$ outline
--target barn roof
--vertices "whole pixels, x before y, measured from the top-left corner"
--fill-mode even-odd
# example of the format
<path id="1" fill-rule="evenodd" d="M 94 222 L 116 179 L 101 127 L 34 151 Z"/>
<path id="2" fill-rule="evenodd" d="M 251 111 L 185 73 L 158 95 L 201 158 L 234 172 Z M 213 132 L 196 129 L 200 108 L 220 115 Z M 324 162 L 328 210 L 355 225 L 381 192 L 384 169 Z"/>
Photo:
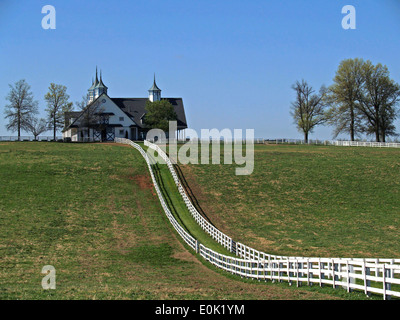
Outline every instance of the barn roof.
<path id="1" fill-rule="evenodd" d="M 139 127 L 144 127 L 140 120 L 145 115 L 146 111 L 145 109 L 148 98 L 110 98 L 114 103 L 132 119 Z M 178 129 L 182 129 L 187 128 L 186 118 L 182 98 L 162 98 L 162 100 L 166 100 L 171 103 L 177 116 L 177 123 Z"/>
<path id="2" fill-rule="evenodd" d="M 112 101 L 130 118 L 135 122 L 138 127 L 143 128 L 147 127 L 140 121 L 146 113 L 146 102 L 149 101 L 148 98 L 108 98 Z M 187 128 L 187 123 L 182 98 L 162 98 L 162 100 L 166 100 L 171 103 L 177 116 L 177 129 L 183 129 Z M 76 112 L 65 112 L 65 126 L 63 131 L 68 130 L 68 128 L 75 127 L 75 123 L 80 116 L 85 112 L 86 108 L 85 110 Z M 97 101 L 102 95 L 96 99 L 87 106 L 89 106 Z M 68 120 L 72 118 L 76 120 L 72 123 Z"/>

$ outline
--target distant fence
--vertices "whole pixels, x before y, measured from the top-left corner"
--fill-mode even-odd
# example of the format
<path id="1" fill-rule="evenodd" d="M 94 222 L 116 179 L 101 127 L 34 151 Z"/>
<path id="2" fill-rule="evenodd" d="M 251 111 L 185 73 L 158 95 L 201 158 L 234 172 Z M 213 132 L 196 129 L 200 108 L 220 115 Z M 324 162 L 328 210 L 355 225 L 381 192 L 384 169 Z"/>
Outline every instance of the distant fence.
<path id="1" fill-rule="evenodd" d="M 34 136 L 20 136 L 20 137 L 19 141 L 54 141 L 54 136 L 38 136 L 35 140 Z M 0 136 L 0 141 L 6 142 L 7 141 L 18 141 L 18 136 Z M 61 140 L 63 139 L 62 136 L 56 136 L 56 140 L 55 141 Z"/>
<path id="2" fill-rule="evenodd" d="M 171 143 L 169 142 L 184 143 L 190 141 L 194 143 L 208 142 L 210 143 L 214 142 L 245 143 L 250 141 L 256 144 L 293 144 L 300 145 L 304 144 L 313 145 L 327 145 L 340 146 L 363 147 L 377 147 L 400 148 L 400 143 L 396 142 L 384 142 L 362 141 L 352 141 L 328 140 L 310 139 L 306 144 L 304 140 L 300 139 L 277 138 L 275 139 L 255 138 L 251 140 L 245 139 L 233 139 L 229 140 L 215 139 L 195 139 L 194 140 L 170 139 L 158 140 L 157 143 Z M 38 136 L 35 140 L 34 136 L 21 136 L 19 141 L 64 141 L 71 142 L 70 138 L 65 139 L 61 136 L 56 136 L 55 140 L 53 136 Z M 81 137 L 79 142 L 101 142 L 101 138 L 91 137 Z M 7 141 L 18 141 L 18 136 L 0 136 L 0 141 L 6 142 Z"/>
<path id="3" fill-rule="evenodd" d="M 190 142 L 197 143 L 202 143 L 206 142 L 211 143 L 219 142 L 232 143 L 245 143 L 250 141 L 255 144 L 284 144 L 307 145 L 330 145 L 334 146 L 371 147 L 381 147 L 400 148 L 400 142 L 383 142 L 363 141 L 329 140 L 313 139 L 309 139 L 307 143 L 306 141 L 301 139 L 275 138 L 276 139 L 255 138 L 250 140 L 248 139 L 223 139 L 225 138 L 215 139 L 211 138 L 209 139 L 195 139 L 189 140 L 165 139 L 155 141 L 158 143 L 169 143 L 173 142 L 180 143 Z M 150 142 L 155 142 L 154 140 L 150 140 Z"/>
<path id="4" fill-rule="evenodd" d="M 55 141 L 53 136 L 38 136 L 35 140 L 34 136 L 20 136 L 20 138 L 18 141 L 18 136 L 0 136 L 0 141 L 6 142 L 23 141 L 50 141 L 71 142 L 102 142 L 101 138 L 91 137 L 81 137 L 78 141 L 74 141 L 69 137 L 64 138 L 61 136 L 56 136 L 56 137 Z M 112 139 L 111 142 L 113 141 Z"/>
<path id="5" fill-rule="evenodd" d="M 366 294 L 376 293 L 382 295 L 385 300 L 392 296 L 400 297 L 400 259 L 319 258 L 277 256 L 264 253 L 237 242 L 220 231 L 201 216 L 188 198 L 168 156 L 155 144 L 145 141 L 145 145 L 155 150 L 166 162 L 182 197 L 192 215 L 202 228 L 216 241 L 235 254 L 238 258 L 221 254 L 203 245 L 181 227 L 170 211 L 164 199 L 154 175 L 152 168 L 153 159 L 149 158 L 148 154 L 137 144 L 127 139 L 115 138 L 116 142 L 128 144 L 138 150 L 146 160 L 151 177 L 161 204 L 170 222 L 188 245 L 208 261 L 214 265 L 224 270 L 240 276 L 261 280 L 286 281 L 290 284 L 295 282 L 298 286 L 304 283 L 310 284 L 315 283 L 321 286 L 325 284 L 335 287 L 342 286 L 348 291 L 361 290 Z"/>
<path id="6" fill-rule="evenodd" d="M 396 142 L 384 142 L 362 141 L 328 140 L 309 140 L 306 144 L 304 140 L 298 139 L 276 139 L 274 140 L 265 140 L 265 143 L 286 144 L 293 144 L 326 145 L 340 146 L 361 147 L 379 147 L 400 148 L 400 143 Z"/>
<path id="7" fill-rule="evenodd" d="M 400 148 L 400 143 L 388 142 L 373 142 L 353 141 L 332 141 L 331 144 L 337 146 L 342 146 L 361 147 L 377 147 L 381 148 L 383 147 L 396 148 Z"/>

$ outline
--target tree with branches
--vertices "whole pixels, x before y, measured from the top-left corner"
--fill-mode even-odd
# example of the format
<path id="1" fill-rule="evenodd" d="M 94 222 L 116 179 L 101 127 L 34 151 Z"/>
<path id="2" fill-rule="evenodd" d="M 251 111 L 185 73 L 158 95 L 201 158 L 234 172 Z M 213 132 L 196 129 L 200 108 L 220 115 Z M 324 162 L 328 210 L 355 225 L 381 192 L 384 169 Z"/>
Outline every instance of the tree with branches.
<path id="1" fill-rule="evenodd" d="M 309 132 L 310 134 L 316 126 L 323 124 L 327 121 L 326 111 L 325 113 L 326 103 L 325 99 L 327 94 L 327 87 L 322 86 L 318 93 L 303 79 L 301 82 L 297 81 L 292 87 L 296 94 L 296 99 L 291 105 L 291 114 L 299 131 L 303 132 L 305 143 L 308 143 Z"/>
<path id="2" fill-rule="evenodd" d="M 102 117 L 104 117 L 103 112 L 104 114 L 104 107 L 102 107 L 99 101 L 91 102 L 90 104 L 87 96 L 82 96 L 82 100 L 75 103 L 79 109 L 83 112 L 80 118 L 79 124 L 82 127 L 88 128 L 86 132 L 88 140 L 90 139 L 90 130 L 96 130 L 100 131 L 103 129 L 104 125 L 102 121 Z"/>
<path id="3" fill-rule="evenodd" d="M 168 133 L 169 127 L 169 121 L 173 121 L 177 119 L 177 116 L 172 105 L 168 100 L 162 99 L 162 100 L 153 102 L 149 101 L 146 102 L 146 113 L 144 119 L 144 123 L 150 128 L 155 128 L 160 129 Z"/>
<path id="4" fill-rule="evenodd" d="M 388 68 L 379 63 L 377 65 L 373 65 L 369 60 L 363 66 L 362 71 L 363 81 L 363 89 L 359 93 L 358 99 L 359 103 L 359 109 L 364 117 L 366 124 L 364 130 L 367 134 L 374 134 L 377 142 L 385 142 L 387 137 L 391 135 L 396 135 L 394 124 L 394 122 L 398 114 L 397 106 L 400 100 L 400 86 L 396 83 L 390 77 Z"/>
<path id="5" fill-rule="evenodd" d="M 21 130 L 26 131 L 26 125 L 29 118 L 38 113 L 38 102 L 34 100 L 32 92 L 30 91 L 30 87 L 26 81 L 23 79 L 15 83 L 14 86 L 10 85 L 10 91 L 6 98 L 10 103 L 6 105 L 4 110 L 5 118 L 9 121 L 6 126 L 7 130 L 12 131 L 17 131 L 18 135 L 18 140 L 20 141 L 21 134 Z"/>
<path id="6" fill-rule="evenodd" d="M 64 125 L 64 113 L 72 111 L 72 107 L 73 103 L 69 102 L 69 95 L 66 93 L 67 87 L 62 85 L 51 83 L 49 87 L 49 91 L 44 98 L 47 103 L 47 107 L 46 109 L 49 125 L 49 129 L 53 131 L 54 140 L 56 140 L 56 136 L 57 130 L 62 128 Z"/>
<path id="7" fill-rule="evenodd" d="M 34 117 L 30 117 L 25 123 L 25 130 L 29 132 L 34 136 L 34 140 L 37 140 L 37 137 L 44 132 L 48 131 L 48 125 L 47 121 L 43 118 L 37 119 L 39 118 Z"/>
<path id="8" fill-rule="evenodd" d="M 356 136 L 360 136 L 363 130 L 363 118 L 360 111 L 358 98 L 362 89 L 363 83 L 362 69 L 364 64 L 364 60 L 356 58 L 343 60 L 340 64 L 333 80 L 334 82 L 329 88 L 327 99 L 327 103 L 330 107 L 328 111 L 328 124 L 334 127 L 333 139 L 342 133 L 349 133 L 351 141 L 354 141 Z"/>

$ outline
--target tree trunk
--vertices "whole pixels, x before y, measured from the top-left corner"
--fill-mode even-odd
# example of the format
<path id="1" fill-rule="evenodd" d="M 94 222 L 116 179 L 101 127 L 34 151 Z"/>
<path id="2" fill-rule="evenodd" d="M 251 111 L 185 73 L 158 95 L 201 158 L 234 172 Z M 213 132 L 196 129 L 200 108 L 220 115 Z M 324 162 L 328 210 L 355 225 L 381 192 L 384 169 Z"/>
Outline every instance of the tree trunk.
<path id="1" fill-rule="evenodd" d="M 380 142 L 380 139 L 379 128 L 376 128 L 375 131 L 376 138 L 376 142 Z"/>
<path id="2" fill-rule="evenodd" d="M 21 141 L 20 137 L 21 125 L 21 117 L 19 107 L 18 109 L 18 121 L 17 119 L 18 123 L 18 141 Z"/>
<path id="3" fill-rule="evenodd" d="M 308 131 L 306 132 L 304 132 L 304 138 L 305 142 L 303 143 L 308 144 Z"/>
<path id="4" fill-rule="evenodd" d="M 350 129 L 350 135 L 351 141 L 355 141 L 355 136 L 354 127 L 354 123 L 352 123 Z"/>
<path id="5" fill-rule="evenodd" d="M 379 142 L 381 141 L 380 132 L 380 123 L 379 112 L 376 112 L 376 116 L 375 116 L 376 118 L 375 127 L 376 141 Z"/>
<path id="6" fill-rule="evenodd" d="M 350 135 L 351 141 L 355 141 L 355 136 L 354 127 L 355 121 L 354 110 L 352 106 L 351 108 L 351 112 L 350 117 L 351 115 L 350 130 Z"/>
<path id="7" fill-rule="evenodd" d="M 54 115 L 53 120 L 53 136 L 54 136 L 53 138 L 55 142 L 56 140 L 56 119 Z"/>

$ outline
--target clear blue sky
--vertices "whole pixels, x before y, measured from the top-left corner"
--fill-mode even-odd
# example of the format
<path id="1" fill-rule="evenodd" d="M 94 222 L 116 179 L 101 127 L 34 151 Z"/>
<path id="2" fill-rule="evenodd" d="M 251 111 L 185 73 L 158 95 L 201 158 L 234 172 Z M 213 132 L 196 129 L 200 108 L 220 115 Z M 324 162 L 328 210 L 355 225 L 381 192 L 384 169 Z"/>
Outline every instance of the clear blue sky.
<path id="1" fill-rule="evenodd" d="M 155 73 L 163 97 L 183 97 L 189 127 L 200 133 L 200 129 L 248 128 L 255 129 L 255 137 L 273 138 L 277 137 L 302 138 L 289 114 L 290 104 L 294 97 L 291 85 L 297 80 L 305 79 L 315 88 L 331 84 L 339 63 L 342 59 L 359 57 L 387 65 L 394 80 L 400 83 L 400 0 L 316 0 L 190 1 L 186 0 L 160 1 L 151 0 L 119 1 L 0 0 L 0 135 L 11 135 L 6 131 L 3 111 L 9 89 L 8 85 L 24 78 L 30 84 L 43 116 L 45 107 L 43 98 L 51 82 L 66 85 L 72 102 L 80 100 L 90 86 L 96 65 L 102 70 L 104 83 L 109 86 L 109 97 L 146 97 Z M 41 28 L 42 8 L 47 3 L 56 8 L 56 30 L 45 30 Z M 343 15 L 340 10 L 348 3 L 356 8 L 356 30 L 344 30 L 341 25 Z M 320 127 L 310 138 L 330 139 L 332 129 Z M 400 119 L 396 123 L 400 132 Z"/>

